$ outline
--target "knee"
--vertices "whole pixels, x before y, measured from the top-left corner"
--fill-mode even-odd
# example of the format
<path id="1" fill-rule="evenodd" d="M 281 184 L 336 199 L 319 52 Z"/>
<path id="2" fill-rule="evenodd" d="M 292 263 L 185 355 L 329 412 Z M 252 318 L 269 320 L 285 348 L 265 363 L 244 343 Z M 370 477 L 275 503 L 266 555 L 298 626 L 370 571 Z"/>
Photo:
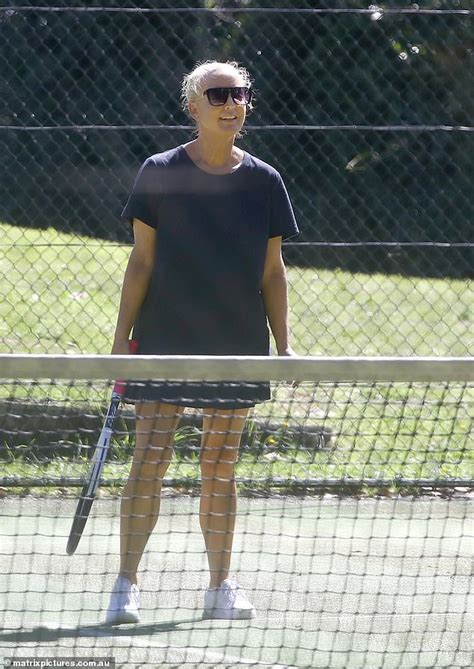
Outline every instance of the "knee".
<path id="1" fill-rule="evenodd" d="M 129 480 L 134 483 L 135 486 L 152 486 L 163 479 L 168 469 L 171 459 L 171 458 L 167 459 L 164 459 L 157 462 L 141 462 L 133 466 L 131 470 Z"/>
<path id="2" fill-rule="evenodd" d="M 173 450 L 172 446 L 166 445 L 165 446 L 148 443 L 145 447 L 137 445 L 134 453 L 133 466 L 138 468 L 149 468 L 158 467 L 164 465 L 168 466 L 172 460 L 173 454 Z"/>
<path id="3" fill-rule="evenodd" d="M 202 459 L 201 464 L 201 474 L 203 483 L 214 481 L 225 481 L 227 482 L 235 480 L 235 462 L 222 462 Z"/>

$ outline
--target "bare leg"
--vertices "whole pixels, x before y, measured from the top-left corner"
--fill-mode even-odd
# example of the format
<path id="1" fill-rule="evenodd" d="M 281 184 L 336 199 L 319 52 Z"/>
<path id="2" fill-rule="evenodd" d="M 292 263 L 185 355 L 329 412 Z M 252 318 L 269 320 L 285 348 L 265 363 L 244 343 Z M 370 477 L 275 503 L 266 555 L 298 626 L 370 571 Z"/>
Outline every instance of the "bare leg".
<path id="1" fill-rule="evenodd" d="M 173 439 L 183 408 L 159 402 L 143 402 L 136 405 L 136 445 L 129 478 L 123 492 L 121 507 L 121 553 L 120 574 L 136 584 L 138 566 L 149 538 L 155 526 L 159 514 L 162 482 L 171 461 L 173 453 Z"/>
<path id="2" fill-rule="evenodd" d="M 229 410 L 206 410 L 203 422 L 203 433 L 201 447 L 201 466 L 202 488 L 200 510 L 200 522 L 206 546 L 210 571 L 210 588 L 217 588 L 229 575 L 237 501 L 237 494 L 234 470 L 238 455 L 241 436 L 249 409 Z"/>

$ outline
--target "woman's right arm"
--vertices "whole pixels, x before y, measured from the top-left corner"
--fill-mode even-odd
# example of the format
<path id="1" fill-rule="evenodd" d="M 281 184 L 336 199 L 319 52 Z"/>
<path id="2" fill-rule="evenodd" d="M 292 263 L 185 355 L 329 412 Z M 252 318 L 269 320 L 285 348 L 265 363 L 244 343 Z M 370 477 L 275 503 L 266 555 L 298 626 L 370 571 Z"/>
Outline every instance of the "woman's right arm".
<path id="1" fill-rule="evenodd" d="M 134 246 L 130 255 L 123 282 L 119 311 L 112 350 L 112 354 L 129 354 L 128 343 L 129 337 L 148 289 L 152 273 L 155 257 L 156 230 L 135 218 L 133 222 Z"/>

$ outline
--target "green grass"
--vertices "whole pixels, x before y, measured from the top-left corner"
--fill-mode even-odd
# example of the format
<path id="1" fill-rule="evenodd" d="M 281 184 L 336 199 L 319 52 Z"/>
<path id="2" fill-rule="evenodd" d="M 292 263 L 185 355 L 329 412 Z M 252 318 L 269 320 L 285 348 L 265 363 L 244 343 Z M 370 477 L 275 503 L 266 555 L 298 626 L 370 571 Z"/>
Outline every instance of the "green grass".
<path id="1" fill-rule="evenodd" d="M 315 269 L 289 268 L 290 315 L 294 349 L 302 355 L 468 355 L 472 352 L 473 336 L 474 291 L 468 280 L 430 279 L 377 274 L 371 275 Z M 130 248 L 102 241 L 49 230 L 24 229 L 0 224 L 0 274 L 2 278 L 2 299 L 0 303 L 0 352 L 91 353 L 109 353 L 113 336 L 123 276 Z"/>
<path id="2" fill-rule="evenodd" d="M 1 243 L 0 250 L 0 272 L 5 293 L 0 305 L 0 352 L 67 353 L 109 353 L 113 337 L 122 280 L 130 248 L 58 232 L 52 229 L 44 230 L 23 229 L 0 224 Z"/>
<path id="3" fill-rule="evenodd" d="M 474 341 L 474 293 L 471 282 L 467 280 L 431 279 L 393 275 L 351 273 L 340 270 L 333 271 L 290 268 L 289 277 L 291 310 L 290 321 L 296 349 L 303 354 L 322 355 L 465 356 L 471 354 Z"/>

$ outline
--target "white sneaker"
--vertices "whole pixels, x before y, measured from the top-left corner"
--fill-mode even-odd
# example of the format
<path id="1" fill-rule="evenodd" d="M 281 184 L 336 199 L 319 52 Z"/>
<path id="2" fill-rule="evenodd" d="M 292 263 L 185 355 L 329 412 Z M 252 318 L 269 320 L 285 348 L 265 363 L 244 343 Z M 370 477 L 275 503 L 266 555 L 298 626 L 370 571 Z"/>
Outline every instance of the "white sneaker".
<path id="1" fill-rule="evenodd" d="M 203 618 L 236 620 L 241 619 L 250 619 L 255 618 L 256 614 L 255 609 L 248 599 L 244 591 L 240 588 L 236 582 L 226 578 L 221 584 L 219 588 L 208 589 L 205 594 L 205 598 Z"/>
<path id="2" fill-rule="evenodd" d="M 106 616 L 106 624 L 111 625 L 115 625 L 140 622 L 139 608 L 140 604 L 139 597 L 139 590 L 137 585 L 133 584 L 126 578 L 122 576 L 118 576 L 115 582 L 112 592 Z"/>

